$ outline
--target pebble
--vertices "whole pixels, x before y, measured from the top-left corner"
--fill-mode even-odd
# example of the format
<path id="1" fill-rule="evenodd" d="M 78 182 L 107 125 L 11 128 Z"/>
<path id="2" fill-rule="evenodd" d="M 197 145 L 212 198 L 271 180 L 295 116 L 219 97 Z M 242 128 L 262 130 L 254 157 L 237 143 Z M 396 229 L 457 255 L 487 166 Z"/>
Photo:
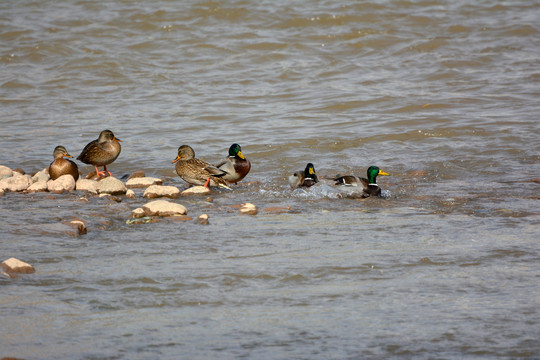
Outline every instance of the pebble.
<path id="1" fill-rule="evenodd" d="M 27 175 L 22 175 L 17 172 L 13 172 L 13 177 L 6 178 L 0 181 L 0 189 L 6 191 L 17 192 L 26 190 L 32 183 L 31 177 Z"/>
<path id="2" fill-rule="evenodd" d="M 122 181 L 114 177 L 109 176 L 99 181 L 97 185 L 97 192 L 101 194 L 104 193 L 114 195 L 122 195 L 127 192 L 127 188 Z"/>
<path id="3" fill-rule="evenodd" d="M 145 212 L 147 216 L 164 216 L 185 215 L 187 214 L 187 210 L 183 205 L 171 202 L 164 200 L 158 200 L 147 203 L 141 207 Z"/>
<path id="4" fill-rule="evenodd" d="M 210 194 L 211 190 L 209 188 L 202 186 L 193 186 L 181 192 L 182 197 L 183 196 L 198 195 L 206 195 Z"/>
<path id="5" fill-rule="evenodd" d="M 152 199 L 153 198 L 165 197 L 172 198 L 178 198 L 180 195 L 180 191 L 177 187 L 173 186 L 150 185 L 144 192 L 143 197 Z"/>
<path id="6" fill-rule="evenodd" d="M 126 183 L 126 187 L 129 188 L 140 188 L 147 187 L 153 185 L 160 185 L 163 183 L 162 179 L 151 177 L 138 177 L 134 178 L 130 178 Z"/>
<path id="7" fill-rule="evenodd" d="M 238 211 L 242 214 L 251 215 L 255 215 L 258 213 L 257 209 L 255 205 L 251 203 L 246 203 L 242 204 Z"/>
<path id="8" fill-rule="evenodd" d="M 22 261 L 13 257 L 7 260 L 6 260 L 1 263 L 1 266 L 4 271 L 9 274 L 27 274 L 34 273 L 35 271 L 34 267 L 29 264 Z"/>
<path id="9" fill-rule="evenodd" d="M 130 199 L 135 199 L 136 197 L 135 192 L 133 190 L 129 189 L 128 189 L 126 193 L 126 197 Z"/>
<path id="10" fill-rule="evenodd" d="M 67 224 L 77 230 L 78 235 L 83 235 L 87 233 L 87 229 L 85 223 L 81 220 L 77 220 L 72 220 Z"/>
<path id="11" fill-rule="evenodd" d="M 70 192 L 74 190 L 76 185 L 74 178 L 70 175 L 63 175 L 61 176 L 55 180 L 49 180 L 47 183 L 48 190 L 49 192 L 58 193 Z"/>
<path id="12" fill-rule="evenodd" d="M 97 194 L 97 182 L 92 180 L 85 179 L 79 178 L 79 179 L 76 183 L 76 189 L 80 191 L 85 191 L 93 194 Z"/>
<path id="13" fill-rule="evenodd" d="M 203 225 L 208 225 L 209 223 L 209 216 L 206 214 L 202 214 L 197 218 L 196 222 Z"/>

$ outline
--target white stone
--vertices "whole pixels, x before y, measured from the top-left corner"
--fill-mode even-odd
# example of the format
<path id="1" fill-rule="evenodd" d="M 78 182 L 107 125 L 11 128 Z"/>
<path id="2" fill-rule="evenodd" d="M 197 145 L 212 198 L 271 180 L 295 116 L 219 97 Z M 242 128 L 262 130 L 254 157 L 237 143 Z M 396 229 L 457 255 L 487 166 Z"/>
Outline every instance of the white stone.
<path id="1" fill-rule="evenodd" d="M 164 216 L 183 215 L 187 215 L 187 210 L 183 205 L 171 202 L 164 200 L 156 200 L 146 204 L 142 207 L 148 216 Z"/>
<path id="2" fill-rule="evenodd" d="M 42 182 L 46 182 L 51 179 L 50 178 L 48 168 L 46 168 L 36 173 L 32 178 L 33 183 Z"/>
<path id="3" fill-rule="evenodd" d="M 211 190 L 209 188 L 202 186 L 193 186 L 181 192 L 182 197 L 183 196 L 196 195 L 206 195 L 210 194 Z"/>
<path id="4" fill-rule="evenodd" d="M 6 178 L 0 181 L 0 189 L 13 192 L 22 191 L 26 190 L 32 183 L 31 177 L 27 175 L 23 175 L 17 172 L 13 172 L 13 177 Z"/>
<path id="5" fill-rule="evenodd" d="M 13 170 L 6 166 L 0 165 L 0 180 L 5 179 L 3 178 L 8 178 L 13 176 Z"/>
<path id="6" fill-rule="evenodd" d="M 116 178 L 109 176 L 99 181 L 97 185 L 97 190 L 99 194 L 103 193 L 115 195 L 124 194 L 126 193 L 127 189 L 124 183 L 120 180 Z"/>
<path id="7" fill-rule="evenodd" d="M 31 186 L 26 189 L 26 192 L 32 192 L 30 193 L 37 192 L 44 192 L 48 191 L 48 186 L 47 181 L 37 181 L 39 182 L 34 182 Z"/>
<path id="8" fill-rule="evenodd" d="M 180 191 L 177 187 L 173 186 L 169 186 L 151 185 L 145 191 L 143 195 L 143 197 L 148 198 L 156 198 L 161 197 L 176 198 L 180 196 Z"/>
<path id="9" fill-rule="evenodd" d="M 150 177 L 141 177 L 137 178 L 133 178 L 129 179 L 126 183 L 126 187 L 129 188 L 138 188 L 147 187 L 153 185 L 160 185 L 162 184 L 162 180 L 158 178 Z"/>
<path id="10" fill-rule="evenodd" d="M 93 180 L 79 178 L 79 179 L 76 183 L 76 190 L 81 191 L 85 191 L 93 194 L 97 194 L 97 182 Z"/>
<path id="11" fill-rule="evenodd" d="M 135 192 L 133 190 L 129 189 L 128 189 L 126 193 L 126 197 L 130 199 L 135 199 L 136 197 Z"/>
<path id="12" fill-rule="evenodd" d="M 74 190 L 76 184 L 74 179 L 73 176 L 69 175 L 63 175 L 61 176 L 55 180 L 50 180 L 47 182 L 48 190 L 49 192 L 60 193 L 66 192 L 70 192 Z"/>
<path id="13" fill-rule="evenodd" d="M 252 215 L 256 215 L 258 211 L 256 207 L 256 206 L 251 203 L 245 203 L 240 207 L 239 212 L 242 214 Z"/>

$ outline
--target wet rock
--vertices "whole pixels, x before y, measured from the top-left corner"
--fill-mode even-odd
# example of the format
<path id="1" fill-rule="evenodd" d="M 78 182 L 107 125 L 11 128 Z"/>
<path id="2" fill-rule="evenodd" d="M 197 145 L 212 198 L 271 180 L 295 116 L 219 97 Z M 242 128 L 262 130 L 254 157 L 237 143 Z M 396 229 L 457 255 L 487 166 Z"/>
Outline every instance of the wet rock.
<path id="1" fill-rule="evenodd" d="M 0 180 L 11 177 L 13 176 L 13 172 L 10 168 L 6 166 L 0 165 Z"/>
<path id="2" fill-rule="evenodd" d="M 136 197 L 136 196 L 133 190 L 129 189 L 128 189 L 126 193 L 126 197 L 130 199 L 135 199 Z"/>
<path id="3" fill-rule="evenodd" d="M 70 175 L 63 175 L 61 176 L 55 180 L 50 180 L 47 182 L 48 190 L 49 192 L 58 193 L 70 192 L 74 190 L 76 185 L 74 178 Z"/>
<path id="4" fill-rule="evenodd" d="M 208 225 L 209 223 L 209 216 L 206 214 L 201 214 L 196 220 L 197 223 L 204 225 Z"/>
<path id="5" fill-rule="evenodd" d="M 154 217 L 145 216 L 143 217 L 131 219 L 126 220 L 126 224 L 131 225 L 135 225 L 153 223 L 161 221 L 158 218 Z"/>
<path id="6" fill-rule="evenodd" d="M 147 187 L 153 185 L 160 185 L 164 182 L 161 179 L 152 177 L 139 177 L 137 178 L 133 178 L 128 180 L 126 184 L 126 187 L 131 188 L 142 188 Z"/>
<path id="7" fill-rule="evenodd" d="M 193 218 L 187 215 L 176 215 L 172 216 L 166 218 L 169 220 L 174 221 L 192 221 L 193 219 Z"/>
<path id="8" fill-rule="evenodd" d="M 142 178 L 146 177 L 145 172 L 143 171 L 135 171 L 128 177 L 128 181 L 129 180 L 137 178 Z"/>
<path id="9" fill-rule="evenodd" d="M 40 192 L 44 192 L 48 191 L 48 186 L 47 181 L 37 181 L 39 182 L 34 182 L 31 186 L 26 189 L 26 192 L 31 193 Z"/>
<path id="10" fill-rule="evenodd" d="M 15 172 L 20 174 L 22 175 L 26 175 L 26 173 L 23 169 L 19 168 L 14 168 L 16 169 L 13 169 L 14 174 Z"/>
<path id="11" fill-rule="evenodd" d="M 79 179 L 76 183 L 76 190 L 81 191 L 85 191 L 93 194 L 97 194 L 97 186 L 98 186 L 96 181 L 85 179 L 79 178 Z"/>
<path id="12" fill-rule="evenodd" d="M 87 234 L 87 229 L 85 223 L 81 220 L 77 219 L 69 222 L 68 225 L 75 229 L 77 231 L 78 235 L 82 235 Z"/>
<path id="13" fill-rule="evenodd" d="M 27 274 L 34 273 L 35 271 L 34 267 L 27 263 L 15 258 L 11 258 L 9 259 L 4 261 L 0 264 L 2 268 L 6 273 L 11 274 Z"/>
<path id="14" fill-rule="evenodd" d="M 282 213 L 286 213 L 290 212 L 291 208 L 291 207 L 288 206 L 284 207 L 274 206 L 276 207 L 269 207 L 264 209 L 265 212 L 280 214 Z"/>
<path id="15" fill-rule="evenodd" d="M 187 214 L 187 210 L 183 205 L 171 202 L 164 200 L 157 200 L 145 204 L 142 208 L 145 212 L 147 216 L 164 216 L 185 215 Z"/>
<path id="16" fill-rule="evenodd" d="M 121 198 L 108 193 L 103 193 L 98 195 L 100 196 L 98 197 L 103 198 L 107 198 L 107 199 L 118 203 L 122 202 L 122 200 Z"/>
<path id="17" fill-rule="evenodd" d="M 198 195 L 206 195 L 210 194 L 211 190 L 209 188 L 202 186 L 193 186 L 181 192 L 182 197 L 183 196 Z"/>
<path id="18" fill-rule="evenodd" d="M 132 217 L 135 218 L 141 218 L 146 216 L 146 213 L 144 209 L 142 208 L 137 208 L 132 211 Z"/>
<path id="19" fill-rule="evenodd" d="M 256 206 L 251 203 L 245 203 L 243 204 L 242 204 L 238 211 L 242 214 L 251 215 L 256 215 L 258 212 Z"/>
<path id="20" fill-rule="evenodd" d="M 48 168 L 46 168 L 36 173 L 32 178 L 33 183 L 42 182 L 46 182 L 51 179 L 50 178 Z"/>
<path id="21" fill-rule="evenodd" d="M 143 197 L 151 199 L 154 198 L 164 197 L 173 198 L 178 198 L 180 195 L 180 191 L 177 187 L 173 186 L 150 185 L 144 192 Z"/>
<path id="22" fill-rule="evenodd" d="M 32 183 L 31 177 L 27 175 L 22 175 L 16 172 L 13 172 L 13 177 L 6 178 L 0 181 L 0 189 L 7 191 L 15 192 L 22 191 L 26 190 Z"/>
<path id="23" fill-rule="evenodd" d="M 123 182 L 116 178 L 109 176 L 99 181 L 97 185 L 97 190 L 100 194 L 104 193 L 114 195 L 122 195 L 126 193 L 127 189 Z"/>
<path id="24" fill-rule="evenodd" d="M 4 194 L 4 190 L 2 189 L 0 189 L 0 196 L 3 196 Z"/>

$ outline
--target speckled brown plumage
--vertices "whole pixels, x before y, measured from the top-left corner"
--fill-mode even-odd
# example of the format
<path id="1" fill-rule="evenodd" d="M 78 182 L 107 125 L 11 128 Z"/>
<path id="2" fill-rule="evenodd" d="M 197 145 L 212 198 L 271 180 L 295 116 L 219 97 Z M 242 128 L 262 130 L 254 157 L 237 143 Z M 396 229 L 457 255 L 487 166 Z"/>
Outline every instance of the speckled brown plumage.
<path id="1" fill-rule="evenodd" d="M 176 163 L 175 168 L 178 175 L 186 182 L 193 185 L 199 185 L 225 188 L 230 189 L 226 184 L 228 183 L 221 178 L 227 173 L 202 160 L 195 158 L 194 150 L 189 145 L 181 145 L 178 150 L 178 156 L 172 163 Z"/>
<path id="2" fill-rule="evenodd" d="M 67 151 L 64 146 L 57 146 L 54 150 L 53 154 L 54 160 L 49 167 L 49 175 L 52 180 L 56 180 L 58 178 L 63 175 L 72 175 L 75 181 L 77 181 L 79 177 L 79 173 L 77 164 L 72 161 L 64 158 L 66 157 L 73 158 Z"/>
<path id="3" fill-rule="evenodd" d="M 86 164 L 94 165 L 96 173 L 99 177 L 103 174 L 107 173 L 111 176 L 111 173 L 107 171 L 106 165 L 108 165 L 115 161 L 121 152 L 120 140 L 115 137 L 112 131 L 108 130 L 105 130 L 100 133 L 99 138 L 87 144 L 77 159 Z M 104 166 L 104 171 L 99 172 L 97 168 L 99 166 Z"/>

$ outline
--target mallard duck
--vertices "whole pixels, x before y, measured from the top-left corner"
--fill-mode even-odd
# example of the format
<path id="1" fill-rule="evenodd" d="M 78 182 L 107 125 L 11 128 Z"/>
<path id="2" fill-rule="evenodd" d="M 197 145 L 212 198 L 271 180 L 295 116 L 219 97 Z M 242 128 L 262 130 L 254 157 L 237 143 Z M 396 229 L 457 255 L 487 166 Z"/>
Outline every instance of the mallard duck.
<path id="1" fill-rule="evenodd" d="M 251 166 L 250 162 L 242 153 L 241 146 L 235 143 L 230 146 L 229 151 L 229 155 L 225 158 L 219 163 L 214 166 L 227 173 L 221 177 L 228 183 L 236 183 L 241 180 L 249 173 Z"/>
<path id="2" fill-rule="evenodd" d="M 112 177 L 112 174 L 107 170 L 106 165 L 108 165 L 115 161 L 119 155 L 121 151 L 120 139 L 116 138 L 112 131 L 108 130 L 102 131 L 97 139 L 87 144 L 77 159 L 86 164 L 89 164 L 94 166 L 96 170 L 96 175 L 99 177 L 106 174 Z M 103 166 L 104 170 L 101 172 L 98 171 L 98 166 Z"/>
<path id="3" fill-rule="evenodd" d="M 49 167 L 49 174 L 51 179 L 55 180 L 63 175 L 72 175 L 75 181 L 77 181 L 79 177 L 79 173 L 77 164 L 72 161 L 64 158 L 71 158 L 73 157 L 69 154 L 64 146 L 57 146 L 54 150 L 53 154 L 54 160 Z"/>
<path id="4" fill-rule="evenodd" d="M 367 171 L 367 178 L 361 178 L 351 175 L 342 176 L 338 176 L 333 180 L 336 181 L 335 185 L 350 186 L 363 186 L 363 192 L 362 197 L 377 196 L 381 196 L 381 191 L 380 187 L 376 184 L 376 179 L 378 175 L 389 176 L 389 174 L 381 170 L 376 166 L 370 166 Z"/>
<path id="5" fill-rule="evenodd" d="M 212 186 L 215 187 L 220 187 L 230 189 L 223 177 L 226 173 L 214 166 L 202 160 L 195 158 L 195 152 L 189 145 L 183 145 L 178 148 L 178 154 L 176 158 L 172 163 L 176 163 L 175 168 L 178 175 L 186 182 L 193 185 L 202 185 L 206 187 Z"/>
<path id="6" fill-rule="evenodd" d="M 289 177 L 289 183 L 292 189 L 300 187 L 310 187 L 319 181 L 315 172 L 314 166 L 312 163 L 308 163 L 305 170 L 298 171 Z"/>

